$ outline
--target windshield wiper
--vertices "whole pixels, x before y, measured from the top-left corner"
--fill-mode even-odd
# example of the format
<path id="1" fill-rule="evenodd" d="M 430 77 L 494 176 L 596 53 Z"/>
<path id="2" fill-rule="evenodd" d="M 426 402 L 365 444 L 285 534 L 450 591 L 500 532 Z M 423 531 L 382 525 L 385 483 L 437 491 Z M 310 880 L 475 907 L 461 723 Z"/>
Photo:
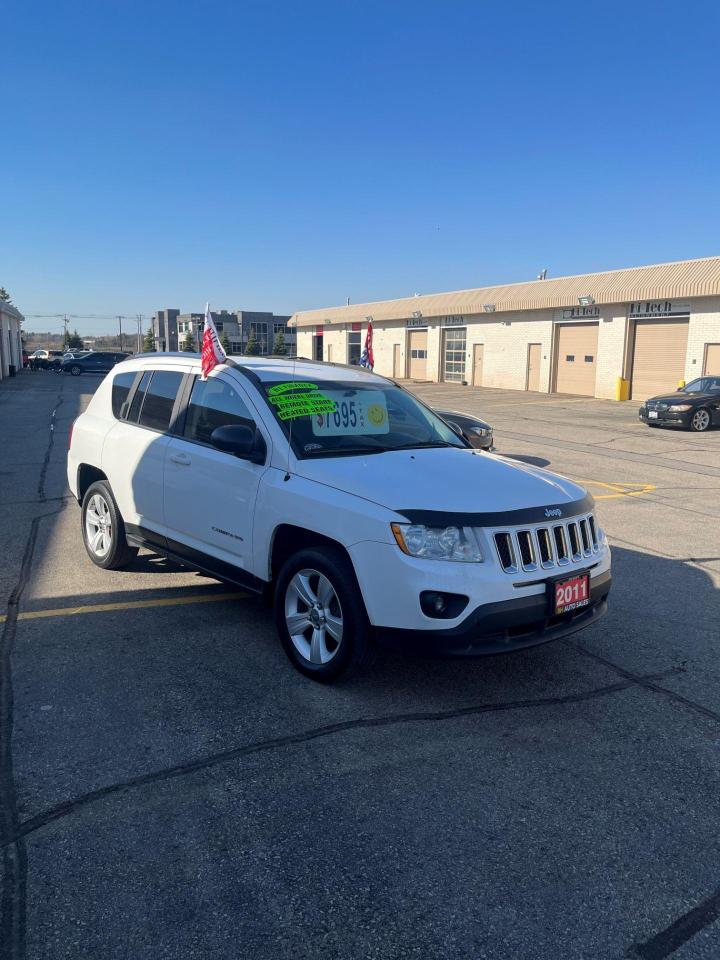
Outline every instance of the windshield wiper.
<path id="1" fill-rule="evenodd" d="M 447 447 L 461 449 L 458 445 L 453 444 L 443 441 L 437 441 L 435 442 L 416 442 L 403 444 L 392 447 L 384 448 L 389 451 L 409 449 L 442 448 Z"/>
<path id="2" fill-rule="evenodd" d="M 305 459 L 311 459 L 338 456 L 349 456 L 369 454 L 377 454 L 387 452 L 389 448 L 385 447 L 368 446 L 364 447 L 339 448 L 308 451 L 304 456 Z"/>

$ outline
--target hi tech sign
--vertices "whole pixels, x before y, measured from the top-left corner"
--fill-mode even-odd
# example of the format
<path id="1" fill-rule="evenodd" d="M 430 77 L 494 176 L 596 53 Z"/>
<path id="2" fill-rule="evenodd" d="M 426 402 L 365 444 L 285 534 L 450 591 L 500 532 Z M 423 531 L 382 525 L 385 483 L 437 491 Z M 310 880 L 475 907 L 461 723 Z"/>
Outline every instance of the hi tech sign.
<path id="1" fill-rule="evenodd" d="M 681 302 L 664 300 L 662 301 L 653 301 L 635 302 L 629 304 L 628 313 L 629 318 L 639 318 L 637 319 L 659 317 L 686 316 L 690 313 L 690 306 L 689 302 Z"/>

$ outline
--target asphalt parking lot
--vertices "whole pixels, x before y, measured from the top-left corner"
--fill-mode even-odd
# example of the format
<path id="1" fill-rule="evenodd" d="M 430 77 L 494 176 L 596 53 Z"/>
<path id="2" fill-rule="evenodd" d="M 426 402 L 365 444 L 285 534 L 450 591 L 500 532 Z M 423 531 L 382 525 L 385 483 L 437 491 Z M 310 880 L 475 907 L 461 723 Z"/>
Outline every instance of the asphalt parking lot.
<path id="1" fill-rule="evenodd" d="M 0 385 L 0 773 L 2 846 L 0 956 L 9 960 L 71 958 L 319 958 L 513 958 L 717 958 L 720 948 L 720 429 L 702 435 L 649 429 L 637 421 L 637 404 L 437 385 L 412 385 L 431 405 L 479 414 L 495 426 L 498 453 L 543 465 L 588 484 L 614 549 L 614 585 L 608 617 L 574 638 L 500 658 L 454 661 L 405 658 L 381 651 L 371 672 L 335 688 L 313 685 L 291 669 L 276 639 L 271 614 L 260 602 L 144 552 L 127 572 L 102 572 L 86 558 L 79 533 L 79 509 L 67 494 L 64 472 L 67 430 L 97 385 L 98 378 L 26 373 Z"/>

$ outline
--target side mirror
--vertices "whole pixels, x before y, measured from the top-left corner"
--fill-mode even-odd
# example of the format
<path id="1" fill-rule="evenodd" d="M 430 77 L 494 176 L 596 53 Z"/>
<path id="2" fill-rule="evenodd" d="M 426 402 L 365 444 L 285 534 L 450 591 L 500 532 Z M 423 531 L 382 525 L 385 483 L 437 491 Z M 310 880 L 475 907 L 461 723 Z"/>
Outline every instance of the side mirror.
<path id="1" fill-rule="evenodd" d="M 260 464 L 265 462 L 266 446 L 261 434 L 256 429 L 240 424 L 233 424 L 216 428 L 211 434 L 210 441 L 215 448 L 234 455 L 241 459 Z"/>

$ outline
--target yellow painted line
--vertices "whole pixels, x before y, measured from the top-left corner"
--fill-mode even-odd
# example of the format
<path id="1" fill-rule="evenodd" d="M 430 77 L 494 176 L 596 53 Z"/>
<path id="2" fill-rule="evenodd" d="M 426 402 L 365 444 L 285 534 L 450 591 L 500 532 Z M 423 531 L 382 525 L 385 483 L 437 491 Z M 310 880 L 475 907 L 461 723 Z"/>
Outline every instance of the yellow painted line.
<path id="1" fill-rule="evenodd" d="M 249 598 L 249 594 L 241 592 L 206 595 L 202 594 L 171 598 L 159 598 L 144 600 L 97 604 L 22 612 L 18 614 L 18 620 L 27 620 L 54 617 L 63 617 L 94 613 L 184 605 L 243 599 Z M 0 616 L 0 622 L 6 621 L 6 615 Z"/>
<path id="2" fill-rule="evenodd" d="M 587 479 L 580 479 L 578 482 L 589 485 L 598 486 L 613 491 L 611 494 L 599 494 L 593 497 L 597 500 L 618 499 L 628 497 L 637 497 L 648 493 L 656 489 L 656 485 L 644 483 L 616 482 L 612 483 Z"/>

